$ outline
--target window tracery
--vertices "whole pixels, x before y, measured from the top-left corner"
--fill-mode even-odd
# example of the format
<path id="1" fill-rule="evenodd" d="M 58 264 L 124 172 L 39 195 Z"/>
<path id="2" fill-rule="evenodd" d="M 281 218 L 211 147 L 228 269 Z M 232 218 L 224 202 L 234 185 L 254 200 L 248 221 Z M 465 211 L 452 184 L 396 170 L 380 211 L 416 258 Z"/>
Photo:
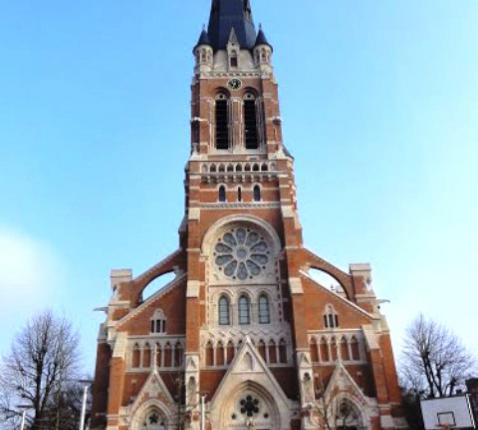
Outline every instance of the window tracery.
<path id="1" fill-rule="evenodd" d="M 250 228 L 239 227 L 228 231 L 217 241 L 214 254 L 216 267 L 227 277 L 237 280 L 245 281 L 247 279 L 252 279 L 260 275 L 270 260 L 270 250 L 268 244 L 258 232 Z"/>
<path id="2" fill-rule="evenodd" d="M 219 317 L 218 319 L 219 325 L 230 325 L 230 304 L 228 299 L 226 296 L 222 296 L 219 300 L 218 313 L 219 311 Z"/>
<path id="3" fill-rule="evenodd" d="M 271 321 L 270 314 L 269 298 L 266 294 L 262 294 L 259 298 L 258 315 L 259 323 L 262 324 L 270 324 Z"/>

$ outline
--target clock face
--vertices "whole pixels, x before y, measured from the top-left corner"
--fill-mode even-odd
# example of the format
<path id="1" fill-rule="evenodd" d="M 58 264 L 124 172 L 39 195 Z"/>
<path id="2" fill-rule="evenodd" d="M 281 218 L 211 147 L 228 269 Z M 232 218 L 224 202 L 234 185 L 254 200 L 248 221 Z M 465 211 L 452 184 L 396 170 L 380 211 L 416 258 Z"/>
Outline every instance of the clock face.
<path id="1" fill-rule="evenodd" d="M 239 79 L 235 78 L 233 79 L 231 79 L 228 83 L 229 88 L 233 90 L 237 90 L 241 88 L 242 87 L 242 83 Z"/>

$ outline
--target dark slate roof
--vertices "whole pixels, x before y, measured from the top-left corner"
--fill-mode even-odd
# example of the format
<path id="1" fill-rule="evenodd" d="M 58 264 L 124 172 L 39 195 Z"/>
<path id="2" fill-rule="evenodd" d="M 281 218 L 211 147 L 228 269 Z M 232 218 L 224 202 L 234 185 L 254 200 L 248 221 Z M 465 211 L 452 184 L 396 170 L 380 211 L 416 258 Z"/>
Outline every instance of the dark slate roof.
<path id="1" fill-rule="evenodd" d="M 211 10 L 208 31 L 209 39 L 214 50 L 225 49 L 227 45 L 229 37 L 231 33 L 231 29 L 234 28 L 240 46 L 244 49 L 253 49 L 256 41 L 256 33 L 249 0 L 212 0 Z"/>
<path id="2" fill-rule="evenodd" d="M 259 29 L 255 44 L 255 46 L 264 45 L 266 45 L 273 49 L 272 45 L 269 43 L 261 26 L 260 25 Z"/>
<path id="3" fill-rule="evenodd" d="M 194 48 L 193 51 L 199 46 L 202 45 L 207 45 L 212 46 L 207 32 L 205 28 L 203 28 L 197 43 Z"/>

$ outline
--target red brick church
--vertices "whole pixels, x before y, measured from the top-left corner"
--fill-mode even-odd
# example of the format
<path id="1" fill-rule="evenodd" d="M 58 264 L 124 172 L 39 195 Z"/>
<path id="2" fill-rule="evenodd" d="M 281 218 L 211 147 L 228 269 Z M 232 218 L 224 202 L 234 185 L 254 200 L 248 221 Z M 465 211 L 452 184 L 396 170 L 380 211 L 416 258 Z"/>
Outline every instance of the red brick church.
<path id="1" fill-rule="evenodd" d="M 400 411 L 401 398 L 388 326 L 371 285 L 371 272 L 369 264 L 351 264 L 347 273 L 304 247 L 297 205 L 294 160 L 283 142 L 277 83 L 272 63 L 273 49 L 261 28 L 256 31 L 249 0 L 213 0 L 208 28 L 203 30 L 193 51 L 195 60 L 191 109 L 191 153 L 185 173 L 185 213 L 179 231 L 179 248 L 142 275 L 133 278 L 130 270 L 113 270 L 111 279 L 112 297 L 99 334 L 91 429 L 124 430 L 164 430 L 181 429 L 242 430 L 395 429 L 407 427 Z M 142 292 L 159 277 L 173 272 L 175 279 L 145 299 Z M 337 286 L 322 285 L 311 274 L 317 270 L 333 278 Z"/>

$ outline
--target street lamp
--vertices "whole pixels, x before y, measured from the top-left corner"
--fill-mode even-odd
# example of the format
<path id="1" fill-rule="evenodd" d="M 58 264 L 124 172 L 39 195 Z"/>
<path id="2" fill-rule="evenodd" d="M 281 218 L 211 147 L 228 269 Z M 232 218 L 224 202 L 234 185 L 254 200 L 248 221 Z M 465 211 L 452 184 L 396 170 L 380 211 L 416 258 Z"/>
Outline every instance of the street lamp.
<path id="1" fill-rule="evenodd" d="M 19 409 L 23 409 L 21 423 L 20 430 L 24 430 L 25 423 L 26 417 L 26 412 L 30 407 L 30 405 L 17 405 L 16 407 Z"/>
<path id="2" fill-rule="evenodd" d="M 82 404 L 80 420 L 79 426 L 79 430 L 84 430 L 86 411 L 86 406 L 88 394 L 88 389 L 92 382 L 91 380 L 80 380 L 77 382 L 85 384 L 84 385 L 83 392 Z"/>

